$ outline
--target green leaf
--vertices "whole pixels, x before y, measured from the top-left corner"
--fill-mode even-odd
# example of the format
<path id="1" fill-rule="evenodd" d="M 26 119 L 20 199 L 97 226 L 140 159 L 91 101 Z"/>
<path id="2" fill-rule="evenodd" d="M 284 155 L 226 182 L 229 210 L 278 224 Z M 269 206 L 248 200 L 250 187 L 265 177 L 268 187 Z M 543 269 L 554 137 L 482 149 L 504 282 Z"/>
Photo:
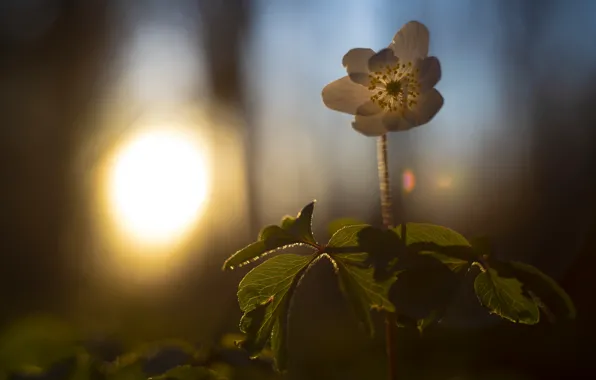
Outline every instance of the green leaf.
<path id="1" fill-rule="evenodd" d="M 363 252 L 355 252 L 353 253 L 331 253 L 330 256 L 338 274 L 340 287 L 349 302 L 357 317 L 370 335 L 374 335 L 374 325 L 370 313 L 371 309 L 385 310 L 391 312 L 396 310 L 387 297 L 389 289 L 395 281 L 395 275 L 381 282 L 375 281 L 374 274 L 375 269 L 367 263 L 368 254 Z M 337 231 L 331 238 L 328 244 L 330 248 L 358 247 L 358 233 L 368 227 L 367 225 L 346 226 Z"/>
<path id="2" fill-rule="evenodd" d="M 363 222 L 353 218 L 341 218 L 335 220 L 330 223 L 328 227 L 329 235 L 332 236 L 338 231 L 344 227 L 351 226 L 359 225 L 363 225 L 367 224 Z"/>
<path id="3" fill-rule="evenodd" d="M 350 260 L 344 260 L 345 256 L 341 257 L 336 257 L 336 261 L 339 275 L 340 287 L 343 292 L 350 303 L 357 317 L 363 324 L 365 329 L 370 336 L 374 335 L 374 326 L 370 314 L 370 310 L 374 309 L 379 310 L 385 310 L 391 312 L 395 311 L 393 304 L 388 300 L 387 296 L 389 289 L 396 279 L 396 277 L 392 277 L 382 282 L 377 282 L 374 278 L 374 268 L 369 268 L 365 269 L 351 264 Z"/>
<path id="4" fill-rule="evenodd" d="M 269 339 L 270 330 L 272 330 L 274 325 L 270 326 L 265 325 L 269 322 L 273 323 L 276 321 L 267 313 L 271 311 L 269 307 L 275 298 L 272 296 L 263 302 L 258 304 L 254 309 L 246 312 L 242 317 L 240 323 L 240 330 L 247 335 L 245 339 L 238 342 L 239 347 L 247 351 L 252 357 L 256 357 L 264 348 Z M 266 326 L 264 333 L 260 333 L 264 325 Z"/>
<path id="5" fill-rule="evenodd" d="M 471 246 L 467 239 L 455 231 L 446 227 L 425 223 L 406 223 L 406 240 L 407 245 L 418 243 L 432 243 L 441 247 L 458 246 Z M 401 239 L 401 225 L 393 229 Z"/>
<path id="6" fill-rule="evenodd" d="M 296 218 L 288 216 L 284 217 L 282 221 L 282 228 L 287 231 L 293 236 L 297 237 L 299 241 L 316 245 L 317 243 L 312 232 L 312 218 L 314 210 L 315 200 L 303 208 Z"/>
<path id="7" fill-rule="evenodd" d="M 188 365 L 184 365 L 182 366 L 178 366 L 159 376 L 149 378 L 149 380 L 224 380 L 217 373 L 209 369 L 202 367 L 195 367 Z"/>
<path id="8" fill-rule="evenodd" d="M 469 262 L 474 260 L 478 257 L 471 248 L 471 245 L 465 237 L 451 229 L 441 226 L 423 223 L 406 223 L 406 244 L 409 250 L 422 255 L 428 255 L 448 266 L 451 270 L 458 271 L 469 266 Z M 402 239 L 402 225 L 392 229 Z"/>
<path id="9" fill-rule="evenodd" d="M 362 228 L 358 233 L 358 244 L 363 251 L 368 253 L 367 262 L 373 266 L 374 270 L 374 278 L 378 281 L 382 281 L 394 276 L 399 257 L 403 258 L 404 246 L 397 234 L 390 230 L 385 231 L 371 227 Z"/>
<path id="10" fill-rule="evenodd" d="M 355 247 L 359 247 L 358 234 L 363 230 L 371 227 L 366 224 L 360 224 L 358 225 L 351 225 L 343 227 L 337 231 L 333 234 L 328 242 L 327 247 L 336 248 Z"/>
<path id="11" fill-rule="evenodd" d="M 441 253 L 435 252 L 424 252 L 434 259 L 440 261 L 444 265 L 448 267 L 452 272 L 459 274 L 468 269 L 471 265 L 469 261 L 463 260 L 446 255 Z"/>
<path id="12" fill-rule="evenodd" d="M 425 330 L 435 322 L 439 320 L 440 318 L 440 314 L 438 311 L 434 310 L 426 317 L 418 320 L 417 323 L 417 328 L 420 334 L 423 334 Z"/>
<path id="13" fill-rule="evenodd" d="M 247 351 L 251 357 L 256 357 L 263 349 L 267 342 L 271 340 L 271 345 L 275 355 L 276 366 L 282 372 L 286 367 L 286 325 L 289 313 L 290 301 L 298 281 L 307 268 L 313 257 L 290 254 L 285 254 L 274 257 L 266 261 L 249 272 L 242 280 L 239 285 L 238 296 L 240 307 L 244 314 L 240 323 L 240 330 L 246 334 L 246 339 L 238 344 Z"/>
<path id="14" fill-rule="evenodd" d="M 409 264 L 399 276 L 389 293 L 389 298 L 399 312 L 417 320 L 428 318 L 432 313 L 436 314 L 436 318 L 440 319 L 456 296 L 464 274 L 452 271 L 451 269 L 428 255 L 416 255 L 409 260 Z"/>
<path id="15" fill-rule="evenodd" d="M 554 279 L 542 272 L 537 268 L 531 265 L 513 261 L 502 264 L 507 266 L 513 276 L 523 283 L 524 289 L 540 300 L 541 305 L 546 314 L 554 318 L 561 317 L 569 319 L 575 319 L 576 315 L 576 310 L 573 302 L 564 289 L 560 287 Z"/>
<path id="16" fill-rule="evenodd" d="M 48 316 L 32 316 L 18 321 L 3 331 L 0 335 L 0 369 L 10 371 L 42 374 L 54 364 L 77 354 L 81 347 L 77 343 L 77 338 L 73 331 L 67 325 L 56 319 Z"/>
<path id="17" fill-rule="evenodd" d="M 474 283 L 474 289 L 481 304 L 487 308 L 493 313 L 513 322 L 532 325 L 539 322 L 539 310 L 537 305 L 532 299 L 525 296 L 522 291 L 522 283 L 514 278 L 507 278 L 501 277 L 495 269 L 490 268 L 477 276 Z"/>
<path id="18" fill-rule="evenodd" d="M 256 242 L 252 243 L 236 252 L 224 262 L 223 270 L 232 269 L 245 265 L 275 251 L 299 245 L 307 246 L 315 248 L 317 243 L 312 234 L 311 224 L 314 207 L 314 201 L 303 208 L 296 218 L 290 217 L 285 217 L 282 221 L 282 226 L 271 225 L 262 229 Z"/>

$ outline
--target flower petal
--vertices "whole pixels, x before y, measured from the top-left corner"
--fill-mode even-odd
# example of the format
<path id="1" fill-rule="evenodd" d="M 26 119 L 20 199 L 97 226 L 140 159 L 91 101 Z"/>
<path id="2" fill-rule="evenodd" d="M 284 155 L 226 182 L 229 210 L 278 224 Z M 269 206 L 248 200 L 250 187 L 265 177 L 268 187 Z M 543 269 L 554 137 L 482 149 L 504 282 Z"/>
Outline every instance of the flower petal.
<path id="1" fill-rule="evenodd" d="M 393 50 L 396 56 L 403 62 L 414 62 L 418 59 L 424 58 L 428 55 L 429 45 L 429 32 L 425 25 L 416 21 L 411 21 L 406 24 L 396 33 L 390 46 Z"/>
<path id="2" fill-rule="evenodd" d="M 342 65 L 346 68 L 348 75 L 352 81 L 367 86 L 369 85 L 368 68 L 368 61 L 375 53 L 372 49 L 362 48 L 354 48 L 347 52 L 342 59 Z"/>
<path id="3" fill-rule="evenodd" d="M 388 131 L 404 131 L 415 127 L 405 119 L 401 112 L 387 112 L 383 117 L 382 121 Z"/>
<path id="4" fill-rule="evenodd" d="M 386 133 L 387 130 L 382 120 L 384 113 L 379 113 L 373 116 L 364 116 L 356 115 L 353 123 L 352 121 L 352 127 L 357 131 L 362 134 L 366 136 L 373 137 L 380 136 Z"/>
<path id="5" fill-rule="evenodd" d="M 435 57 L 428 57 L 418 62 L 418 67 L 420 70 L 418 77 L 418 81 L 420 85 L 421 92 L 425 92 L 429 90 L 435 86 L 441 78 L 441 68 L 439 60 Z"/>
<path id="6" fill-rule="evenodd" d="M 406 110 L 405 115 L 406 120 L 410 122 L 412 125 L 417 126 L 425 124 L 429 122 L 434 117 L 444 104 L 444 100 L 441 94 L 434 88 L 421 94 L 416 105 L 411 109 Z"/>
<path id="7" fill-rule="evenodd" d="M 393 50 L 386 48 L 381 50 L 370 58 L 368 61 L 368 67 L 370 71 L 375 72 L 380 71 L 386 68 L 386 66 L 394 66 L 398 61 L 398 60 L 393 51 Z"/>
<path id="8" fill-rule="evenodd" d="M 365 116 L 371 116 L 383 111 L 377 104 L 372 101 L 369 100 L 369 101 L 363 104 L 359 107 L 358 108 L 356 112 L 356 115 Z"/>
<path id="9" fill-rule="evenodd" d="M 328 84 L 322 91 L 322 98 L 325 105 L 329 108 L 338 111 L 354 115 L 360 106 L 370 100 L 370 91 L 364 86 L 352 82 L 348 76 L 346 76 Z"/>

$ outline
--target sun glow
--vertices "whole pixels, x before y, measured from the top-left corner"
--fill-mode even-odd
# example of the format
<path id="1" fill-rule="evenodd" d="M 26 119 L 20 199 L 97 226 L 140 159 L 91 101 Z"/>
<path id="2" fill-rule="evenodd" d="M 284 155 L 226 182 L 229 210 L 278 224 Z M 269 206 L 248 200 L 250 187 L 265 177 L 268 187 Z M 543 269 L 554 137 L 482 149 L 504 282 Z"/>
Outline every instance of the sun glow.
<path id="1" fill-rule="evenodd" d="M 138 135 L 116 152 L 109 176 L 109 200 L 117 223 L 122 231 L 137 242 L 153 244 L 162 244 L 174 242 L 190 228 L 199 215 L 208 193 L 208 172 L 203 153 L 197 145 L 192 135 L 175 130 L 155 130 Z"/>

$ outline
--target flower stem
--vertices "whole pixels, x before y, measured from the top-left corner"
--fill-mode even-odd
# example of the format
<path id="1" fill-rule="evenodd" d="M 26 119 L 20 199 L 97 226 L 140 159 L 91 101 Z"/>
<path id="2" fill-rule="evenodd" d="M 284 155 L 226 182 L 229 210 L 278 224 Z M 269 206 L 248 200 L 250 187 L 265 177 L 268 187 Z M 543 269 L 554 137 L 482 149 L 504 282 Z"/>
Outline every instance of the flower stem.
<path id="1" fill-rule="evenodd" d="M 395 334 L 396 318 L 395 314 L 390 312 L 385 312 L 385 324 L 386 346 L 386 352 L 388 364 L 388 380 L 397 380 L 395 355 L 395 343 L 394 338 Z"/>
<path id="2" fill-rule="evenodd" d="M 379 185 L 381 192 L 381 212 L 383 216 L 383 225 L 388 229 L 394 227 L 393 216 L 393 205 L 391 197 L 391 187 L 389 183 L 389 169 L 387 163 L 387 136 L 386 134 L 379 137 L 377 141 L 377 159 L 379 171 Z"/>
<path id="3" fill-rule="evenodd" d="M 394 227 L 394 222 L 392 208 L 392 200 L 391 189 L 389 179 L 387 143 L 387 135 L 385 134 L 377 138 L 377 152 L 378 168 L 381 203 L 381 208 L 384 227 L 390 229 Z"/>
<path id="4" fill-rule="evenodd" d="M 385 134 L 377 138 L 377 153 L 380 193 L 383 224 L 386 229 L 390 229 L 394 227 L 394 221 L 392 209 L 392 200 L 388 166 L 387 139 L 387 135 Z M 395 343 L 394 339 L 395 335 L 396 320 L 395 313 L 385 312 L 385 329 L 386 351 L 388 366 L 388 380 L 397 380 L 395 364 Z"/>

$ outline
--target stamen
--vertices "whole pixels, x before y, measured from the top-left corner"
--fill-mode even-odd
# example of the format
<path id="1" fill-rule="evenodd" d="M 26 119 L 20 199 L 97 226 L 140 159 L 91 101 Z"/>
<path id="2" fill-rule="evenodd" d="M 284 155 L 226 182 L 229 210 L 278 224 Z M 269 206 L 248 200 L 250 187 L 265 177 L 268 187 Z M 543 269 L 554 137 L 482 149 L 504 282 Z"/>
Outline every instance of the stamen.
<path id="1" fill-rule="evenodd" d="M 371 100 L 380 107 L 388 111 L 399 111 L 404 112 L 407 108 L 411 108 L 417 104 L 416 98 L 419 96 L 418 78 L 419 68 L 414 66 L 412 62 L 402 63 L 397 62 L 393 67 L 387 65 L 378 71 L 369 74 L 370 81 L 368 88 L 372 93 Z"/>

